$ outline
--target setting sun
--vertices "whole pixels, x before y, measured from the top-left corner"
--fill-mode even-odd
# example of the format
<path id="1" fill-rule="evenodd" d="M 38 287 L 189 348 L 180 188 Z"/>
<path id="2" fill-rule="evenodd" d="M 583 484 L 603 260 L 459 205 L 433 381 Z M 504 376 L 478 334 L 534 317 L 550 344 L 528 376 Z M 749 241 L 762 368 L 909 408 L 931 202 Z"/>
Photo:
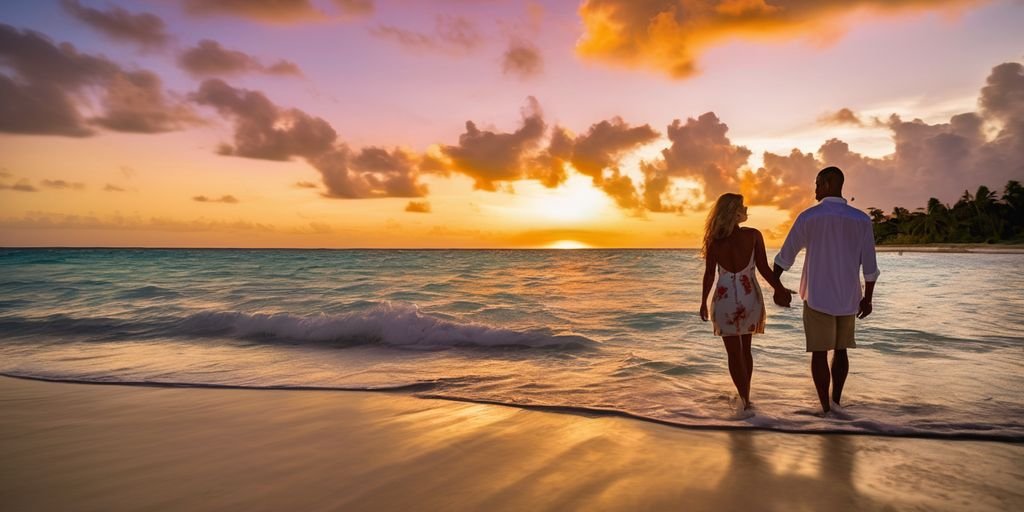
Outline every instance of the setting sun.
<path id="1" fill-rule="evenodd" d="M 590 248 L 590 246 L 580 242 L 572 240 L 560 240 L 550 244 L 545 248 L 554 249 L 581 249 Z"/>

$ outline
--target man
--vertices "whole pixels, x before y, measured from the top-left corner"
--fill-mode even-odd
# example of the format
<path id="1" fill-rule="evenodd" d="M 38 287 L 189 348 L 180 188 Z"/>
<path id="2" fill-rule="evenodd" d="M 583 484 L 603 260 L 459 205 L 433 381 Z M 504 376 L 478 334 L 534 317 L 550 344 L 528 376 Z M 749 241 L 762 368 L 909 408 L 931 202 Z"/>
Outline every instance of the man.
<path id="1" fill-rule="evenodd" d="M 833 403 L 839 406 L 849 367 L 847 350 L 856 346 L 854 341 L 855 317 L 863 319 L 872 312 L 872 298 L 875 282 L 880 274 L 876 260 L 872 222 L 867 214 L 848 205 L 842 194 L 844 179 L 842 171 L 836 167 L 827 167 L 818 173 L 815 183 L 815 196 L 819 203 L 802 212 L 796 219 L 775 261 L 774 270 L 777 277 L 792 266 L 798 253 L 806 248 L 799 292 L 804 301 L 803 318 L 808 353 L 812 353 L 811 372 L 823 412 L 830 413 L 829 390 L 831 382 Z M 774 300 L 779 306 L 790 307 L 790 294 L 775 292 Z M 860 275 L 862 266 L 865 284 L 862 297 Z M 827 353 L 834 350 L 830 372 Z"/>

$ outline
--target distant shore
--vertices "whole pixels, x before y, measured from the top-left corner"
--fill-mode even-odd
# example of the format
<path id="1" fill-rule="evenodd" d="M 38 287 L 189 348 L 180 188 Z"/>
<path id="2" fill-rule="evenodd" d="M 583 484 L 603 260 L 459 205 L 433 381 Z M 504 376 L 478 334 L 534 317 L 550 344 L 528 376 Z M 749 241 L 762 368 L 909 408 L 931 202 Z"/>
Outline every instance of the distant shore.
<path id="1" fill-rule="evenodd" d="M 933 244 L 889 245 L 888 244 L 876 245 L 876 252 L 912 252 L 935 253 L 973 253 L 996 254 L 1024 254 L 1024 244 L 1000 244 L 966 243 L 961 244 L 951 243 L 943 244 Z"/>

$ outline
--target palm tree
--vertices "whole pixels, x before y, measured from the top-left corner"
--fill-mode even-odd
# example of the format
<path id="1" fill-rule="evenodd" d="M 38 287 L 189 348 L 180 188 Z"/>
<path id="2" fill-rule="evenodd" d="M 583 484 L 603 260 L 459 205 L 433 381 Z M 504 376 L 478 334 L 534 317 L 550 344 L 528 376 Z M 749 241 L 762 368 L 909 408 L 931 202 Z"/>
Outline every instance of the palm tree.
<path id="1" fill-rule="evenodd" d="M 867 209 L 873 224 L 876 243 L 993 242 L 1003 239 L 1024 241 L 1024 187 L 1019 181 L 1011 180 L 1006 184 L 1002 196 L 998 199 L 996 192 L 983 185 L 972 195 L 967 189 L 951 208 L 936 198 L 930 198 L 925 208 L 918 208 L 913 213 L 902 207 L 894 207 L 890 216 L 877 208 Z"/>
<path id="2" fill-rule="evenodd" d="M 1010 180 L 1005 186 L 1002 200 L 1009 211 L 1007 213 L 1004 218 L 1008 221 L 1008 229 L 1004 232 L 1011 238 L 1024 235 L 1024 186 L 1019 182 L 1015 180 Z"/>
<path id="3" fill-rule="evenodd" d="M 912 215 L 910 222 L 910 229 L 911 233 L 921 238 L 924 243 L 938 242 L 944 239 L 946 234 L 946 230 L 949 224 L 948 213 L 948 208 L 935 197 L 929 199 L 927 208 Z"/>
<path id="4" fill-rule="evenodd" d="M 976 234 L 984 241 L 989 242 L 1000 239 L 1002 223 L 997 213 L 996 193 L 984 185 L 980 185 L 975 194 L 973 204 L 975 211 L 975 220 Z"/>

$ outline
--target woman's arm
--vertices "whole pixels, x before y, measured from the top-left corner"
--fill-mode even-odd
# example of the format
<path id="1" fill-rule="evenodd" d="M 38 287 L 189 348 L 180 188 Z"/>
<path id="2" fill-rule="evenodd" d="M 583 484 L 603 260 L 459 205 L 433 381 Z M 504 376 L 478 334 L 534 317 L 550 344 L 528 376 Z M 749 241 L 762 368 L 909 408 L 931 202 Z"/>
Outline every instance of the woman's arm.
<path id="1" fill-rule="evenodd" d="M 755 241 L 755 263 L 758 270 L 767 283 L 776 290 L 786 290 L 780 279 L 772 270 L 768 263 L 763 236 L 759 230 L 754 229 Z"/>
<path id="2" fill-rule="evenodd" d="M 707 300 L 714 283 L 717 262 L 714 251 L 712 246 L 707 252 L 705 256 L 706 264 L 703 279 L 702 296 L 700 310 L 700 318 L 705 321 L 709 319 L 707 303 Z"/>

